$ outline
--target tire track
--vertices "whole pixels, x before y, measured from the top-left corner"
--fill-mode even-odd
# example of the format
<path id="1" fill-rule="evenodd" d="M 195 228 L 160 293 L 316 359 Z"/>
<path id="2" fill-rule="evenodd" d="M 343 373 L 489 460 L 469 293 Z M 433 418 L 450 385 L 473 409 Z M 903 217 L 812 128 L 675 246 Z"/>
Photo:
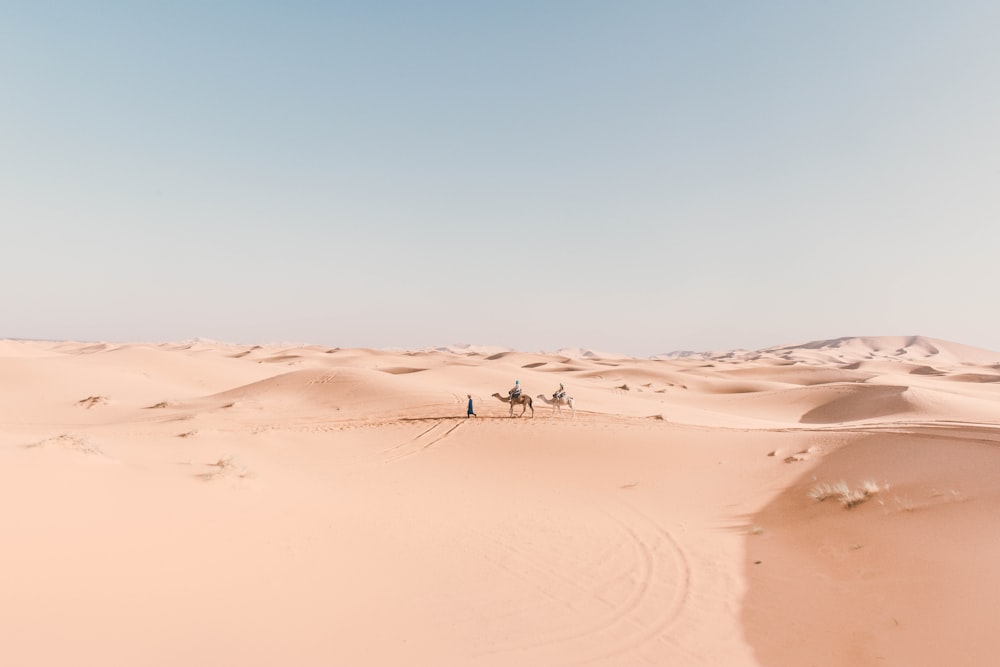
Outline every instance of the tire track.
<path id="1" fill-rule="evenodd" d="M 426 449 L 439 442 L 463 425 L 466 422 L 460 421 L 457 423 L 440 436 L 425 445 L 424 445 L 422 449 Z"/>
<path id="2" fill-rule="evenodd" d="M 648 563 L 638 556 L 634 543 L 627 539 L 618 541 L 615 553 L 630 552 L 633 557 L 622 572 L 614 572 L 609 576 L 586 577 L 589 581 L 601 580 L 599 585 L 588 586 L 578 580 L 584 577 L 578 577 L 497 539 L 487 536 L 506 553 L 514 556 L 518 563 L 517 567 L 499 564 L 503 570 L 526 584 L 546 598 L 554 601 L 567 610 L 574 612 L 584 604 L 596 601 L 605 611 L 596 619 L 585 619 L 575 626 L 553 631 L 542 637 L 530 641 L 513 643 L 483 652 L 482 656 L 495 656 L 512 654 L 540 652 L 548 648 L 558 647 L 561 653 L 569 654 L 579 652 L 581 643 L 613 627 L 625 617 L 643 595 L 643 581 Z M 624 579 L 634 579 L 629 574 L 636 569 L 634 565 L 637 560 L 642 561 L 642 571 L 637 582 L 631 585 L 623 602 L 617 604 L 595 593 L 595 589 L 606 589 L 610 585 Z M 562 595 L 557 595 L 551 591 L 555 588 L 563 588 Z M 602 552 L 599 562 L 607 562 L 608 556 Z"/>
<path id="3" fill-rule="evenodd" d="M 691 564 L 685 552 L 671 533 L 647 515 L 634 508 L 630 508 L 635 516 L 639 517 L 649 530 L 653 539 L 646 538 L 626 522 L 615 516 L 633 540 L 636 547 L 651 564 L 651 568 L 660 567 L 646 581 L 646 587 L 666 584 L 668 578 L 674 585 L 668 603 L 660 610 L 655 610 L 653 614 L 654 621 L 649 623 L 637 622 L 639 631 L 623 643 L 579 664 L 588 664 L 611 659 L 616 664 L 626 657 L 633 657 L 646 645 L 654 640 L 662 640 L 675 648 L 678 644 L 667 635 L 683 616 L 689 604 L 693 589 Z M 648 592 L 632 611 L 639 611 L 639 606 L 644 602 L 662 602 L 662 595 L 653 596 Z M 664 573 L 663 566 L 669 560 L 670 564 Z M 650 605 L 646 604 L 641 611 L 645 611 Z"/>
<path id="4" fill-rule="evenodd" d="M 605 661 L 615 664 L 644 658 L 639 654 L 642 648 L 654 640 L 662 639 L 683 615 L 690 596 L 691 583 L 691 566 L 681 546 L 668 531 L 634 508 L 629 508 L 628 515 L 608 514 L 615 527 L 616 543 L 624 548 L 603 551 L 595 561 L 581 563 L 583 570 L 579 575 L 544 563 L 507 545 L 500 545 L 519 559 L 520 569 L 504 565 L 504 570 L 515 575 L 550 599 L 557 588 L 572 598 L 562 606 L 578 613 L 586 605 L 603 608 L 594 619 L 593 613 L 572 627 L 550 633 L 537 640 L 506 645 L 484 652 L 481 657 L 511 656 L 541 658 L 550 652 L 555 663 L 579 665 Z M 620 588 L 624 579 L 629 582 L 628 589 L 614 603 L 597 591 L 611 587 Z"/>
<path id="5" fill-rule="evenodd" d="M 440 431 L 443 422 L 439 421 L 415 436 L 388 448 L 382 451 L 384 463 L 396 462 L 419 453 L 440 442 L 450 435 L 466 422 L 461 420 L 436 437 L 431 438 L 425 443 L 421 442 L 436 431 Z"/>

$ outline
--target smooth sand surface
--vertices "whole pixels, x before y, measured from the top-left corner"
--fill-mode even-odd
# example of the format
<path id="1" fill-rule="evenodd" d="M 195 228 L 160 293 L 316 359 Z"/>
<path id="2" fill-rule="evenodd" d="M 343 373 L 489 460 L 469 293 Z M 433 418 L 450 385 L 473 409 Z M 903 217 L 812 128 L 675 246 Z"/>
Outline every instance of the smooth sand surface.
<path id="1" fill-rule="evenodd" d="M 206 341 L 158 345 L 0 340 L 0 664 L 12 666 L 337 665 L 529 666 L 594 665 L 734 666 L 995 665 L 999 654 L 1000 582 L 1000 354 L 918 336 L 839 339 L 763 350 L 642 359 L 570 349 L 546 355 L 466 346 L 419 351 L 228 345 Z M 534 399 L 534 418 L 490 396 L 506 393 L 517 378 Z M 575 414 L 544 403 L 562 381 L 574 399 Z M 466 394 L 472 394 L 478 418 L 466 418 Z"/>

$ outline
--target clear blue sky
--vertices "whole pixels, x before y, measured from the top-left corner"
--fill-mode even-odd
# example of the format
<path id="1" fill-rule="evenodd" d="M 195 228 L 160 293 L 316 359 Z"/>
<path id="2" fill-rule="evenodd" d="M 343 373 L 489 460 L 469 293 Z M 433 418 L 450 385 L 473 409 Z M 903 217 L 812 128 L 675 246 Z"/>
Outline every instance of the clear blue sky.
<path id="1" fill-rule="evenodd" d="M 236 342 L 291 341 L 343 346 L 416 347 L 464 342 L 540 350 L 579 346 L 642 355 L 681 349 L 749 348 L 850 335 L 927 335 L 1000 350 L 1000 2 L 797 2 L 307 2 L 303 1 L 39 2 L 0 4 L 0 224 L 2 231 L 0 337 L 167 342 L 199 337 Z"/>

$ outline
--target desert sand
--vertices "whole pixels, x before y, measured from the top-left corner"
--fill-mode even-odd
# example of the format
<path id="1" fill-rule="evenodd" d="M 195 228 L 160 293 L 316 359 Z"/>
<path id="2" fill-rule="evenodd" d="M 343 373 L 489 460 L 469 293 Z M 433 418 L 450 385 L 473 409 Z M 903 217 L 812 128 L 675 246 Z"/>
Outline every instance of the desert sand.
<path id="1" fill-rule="evenodd" d="M 993 624 L 1000 615 L 1000 353 L 917 336 L 838 339 L 752 351 L 667 355 L 647 360 L 575 349 L 541 354 L 467 346 L 411 351 L 216 343 L 136 344 L 0 340 L 0 664 L 11 666 L 339 665 L 528 666 L 741 666 L 996 665 L 1000 646 Z M 536 401 L 522 418 L 490 394 L 505 394 L 517 378 Z M 544 403 L 562 381 L 574 400 L 575 414 Z M 466 418 L 466 395 L 471 393 L 478 417 Z"/>

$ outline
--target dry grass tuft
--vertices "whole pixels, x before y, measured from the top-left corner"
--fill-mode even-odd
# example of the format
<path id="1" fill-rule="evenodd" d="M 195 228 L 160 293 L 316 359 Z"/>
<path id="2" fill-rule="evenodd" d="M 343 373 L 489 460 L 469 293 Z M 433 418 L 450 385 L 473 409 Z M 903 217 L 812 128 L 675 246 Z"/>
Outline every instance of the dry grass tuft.
<path id="1" fill-rule="evenodd" d="M 862 490 L 868 495 L 874 495 L 880 492 L 888 489 L 888 485 L 884 485 L 883 487 L 879 487 L 877 483 L 872 480 L 865 480 L 862 484 Z"/>
<path id="2" fill-rule="evenodd" d="M 879 485 L 872 480 L 864 480 L 858 488 L 852 488 L 843 480 L 833 484 L 825 483 L 814 486 L 807 494 L 818 503 L 832 497 L 837 497 L 846 508 L 852 508 L 862 503 L 883 490 Z"/>
<path id="3" fill-rule="evenodd" d="M 842 494 L 841 499 L 846 508 L 851 508 L 860 504 L 868 499 L 868 494 L 860 489 L 853 489 L 844 494 Z"/>
<path id="4" fill-rule="evenodd" d="M 104 396 L 93 395 L 76 402 L 76 405 L 89 409 L 99 405 L 106 405 L 109 401 L 108 397 Z"/>
<path id="5" fill-rule="evenodd" d="M 821 502 L 831 497 L 845 494 L 849 492 L 849 488 L 846 482 L 841 481 L 835 484 L 824 483 L 815 486 L 809 491 L 808 495 L 816 501 Z"/>
<path id="6" fill-rule="evenodd" d="M 206 464 L 215 469 L 195 475 L 202 480 L 209 481 L 224 477 L 244 479 L 250 476 L 250 472 L 244 467 L 238 464 L 230 454 L 219 459 L 214 463 Z"/>

